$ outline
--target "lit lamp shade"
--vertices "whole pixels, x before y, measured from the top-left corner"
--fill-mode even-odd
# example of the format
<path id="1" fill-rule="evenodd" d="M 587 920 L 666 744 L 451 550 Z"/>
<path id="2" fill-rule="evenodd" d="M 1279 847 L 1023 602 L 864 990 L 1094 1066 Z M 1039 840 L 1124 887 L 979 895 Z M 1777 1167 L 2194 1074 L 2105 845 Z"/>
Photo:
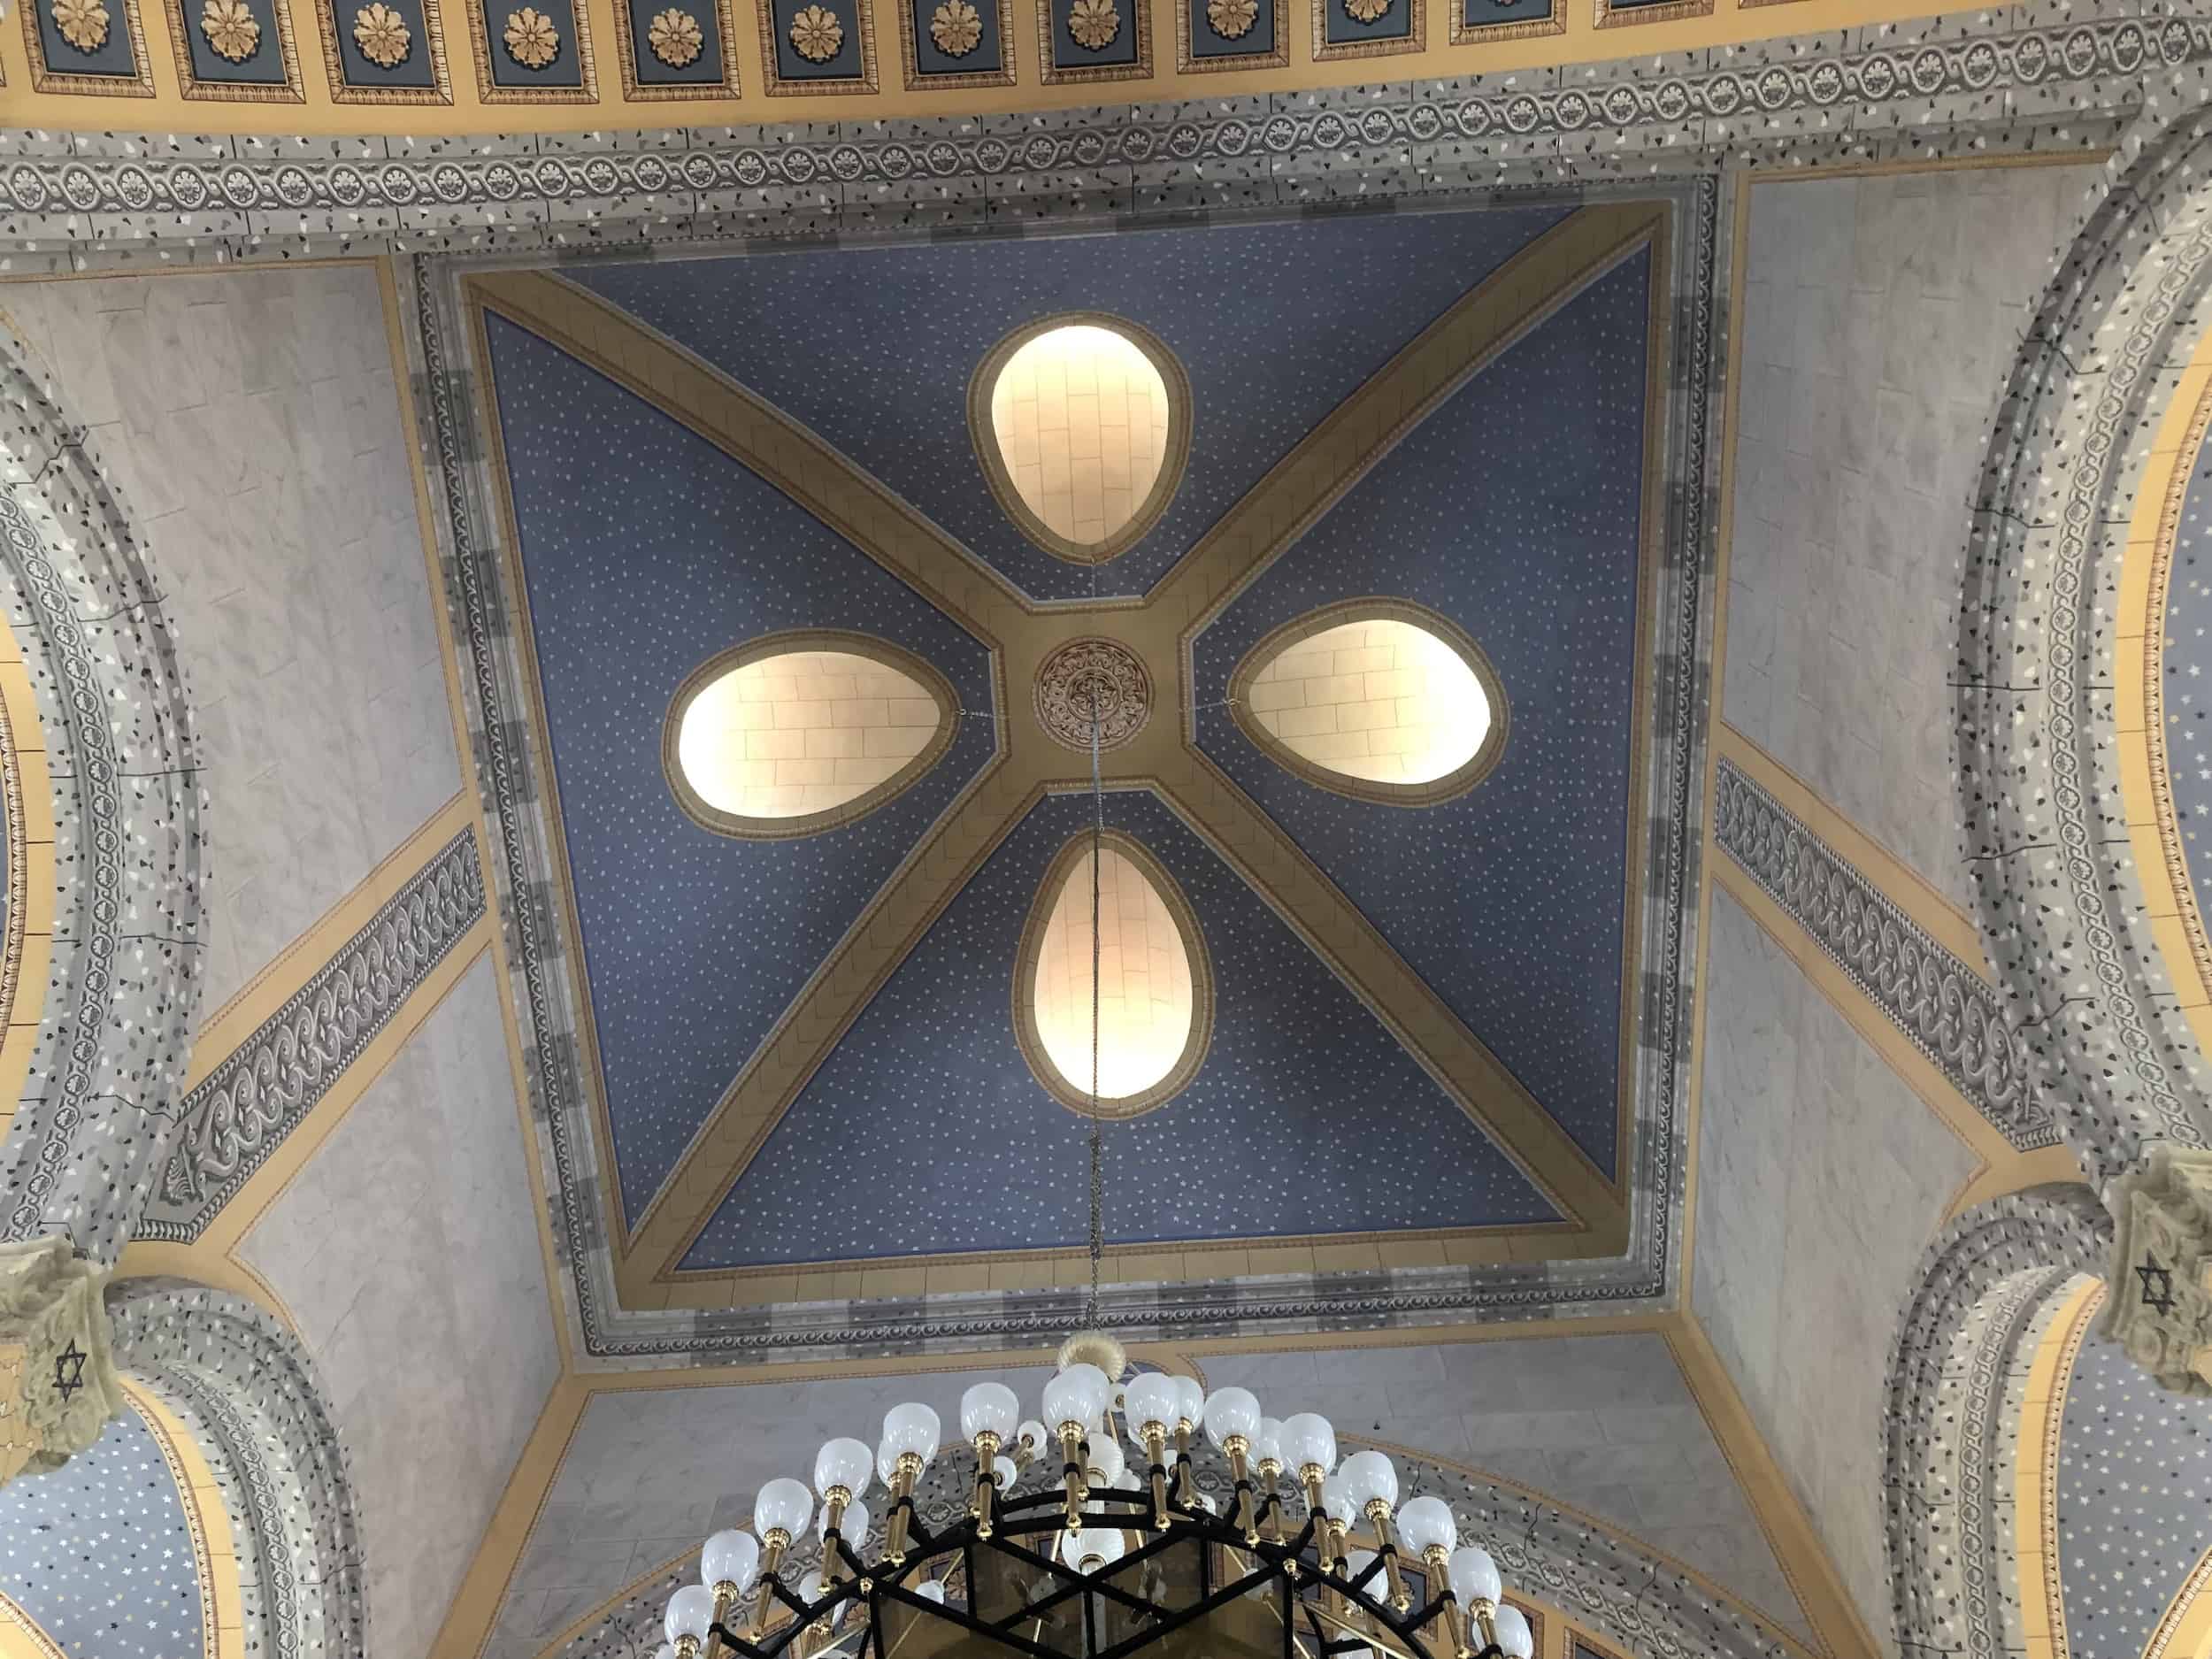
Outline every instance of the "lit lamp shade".
<path id="1" fill-rule="evenodd" d="M 1048 1425 L 1056 1429 L 1061 1424 L 1074 1423 L 1087 1425 L 1096 1420 L 1105 1407 L 1109 1391 L 1107 1379 L 1098 1367 L 1082 1362 L 1067 1366 L 1046 1385 L 1043 1396 L 1044 1415 Z"/>
<path id="2" fill-rule="evenodd" d="M 1178 1375 L 1170 1379 L 1174 1386 L 1179 1417 L 1194 1429 L 1202 1425 L 1205 1414 L 1205 1396 L 1202 1385 L 1193 1377 Z"/>
<path id="3" fill-rule="evenodd" d="M 1248 1452 L 1262 1421 L 1259 1404 L 1255 1395 L 1242 1388 L 1230 1387 L 1216 1391 L 1204 1403 L 1204 1429 L 1209 1439 L 1217 1449 L 1225 1449 L 1225 1440 L 1233 1436 L 1241 1436 L 1248 1441 Z"/>
<path id="4" fill-rule="evenodd" d="M 1325 1472 L 1333 1469 L 1336 1463 L 1336 1442 L 1332 1425 L 1324 1417 L 1313 1413 L 1298 1413 L 1282 1422 L 1280 1434 L 1285 1467 L 1294 1474 L 1302 1474 L 1306 1466 L 1319 1466 Z"/>
<path id="5" fill-rule="evenodd" d="M 997 1434 L 1002 1444 L 1014 1439 L 1019 1417 L 1018 1400 L 1013 1390 L 1002 1384 L 988 1382 L 973 1385 L 962 1394 L 960 1419 L 963 1437 L 972 1442 L 978 1435 L 987 1432 Z"/>
<path id="6" fill-rule="evenodd" d="M 818 1569 L 814 1569 L 803 1577 L 796 1589 L 796 1594 L 803 1601 L 811 1604 L 820 1601 L 825 1594 L 826 1586 L 824 1576 Z M 841 1626 L 852 1604 L 849 1600 L 838 1608 L 831 1621 L 832 1628 Z"/>
<path id="7" fill-rule="evenodd" d="M 840 1525 L 840 1537 L 857 1552 L 868 1535 L 870 1517 L 866 1505 L 856 1498 L 847 1505 Z M 823 1536 L 826 1537 L 829 1510 L 826 1508 L 821 1511 L 818 1526 Z"/>
<path id="8" fill-rule="evenodd" d="M 781 1531 L 790 1538 L 798 1538 L 804 1531 L 813 1512 L 812 1494 L 801 1481 L 780 1477 L 764 1485 L 757 1495 L 753 1517 L 755 1532 L 764 1540 L 772 1531 Z"/>
<path id="9" fill-rule="evenodd" d="M 995 1484 L 1001 1492 L 1010 1491 L 1018 1477 L 1018 1469 L 1010 1458 L 1002 1455 L 993 1459 L 993 1474 Z"/>
<path id="10" fill-rule="evenodd" d="M 656 1650 L 652 1659 L 675 1659 L 675 1648 L 671 1645 L 664 1642 Z"/>
<path id="11" fill-rule="evenodd" d="M 759 1544 L 751 1534 L 733 1530 L 726 1530 L 711 1535 L 702 1547 L 701 1574 L 703 1585 L 710 1589 L 721 1583 L 734 1584 L 741 1592 L 749 1587 L 757 1577 L 760 1555 Z"/>
<path id="12" fill-rule="evenodd" d="M 1266 1462 L 1281 1465 L 1284 1462 L 1281 1437 L 1282 1424 L 1279 1420 L 1262 1417 L 1253 1436 L 1249 1455 L 1255 1464 Z"/>
<path id="13" fill-rule="evenodd" d="M 946 1600 L 946 1591 L 942 1580 L 930 1579 L 915 1586 L 915 1593 L 923 1599 L 942 1605 Z"/>
<path id="14" fill-rule="evenodd" d="M 1336 1474 L 1350 1507 L 1348 1513 L 1355 1517 L 1364 1515 L 1369 1503 L 1379 1501 L 1388 1509 L 1395 1509 L 1399 1486 L 1398 1475 L 1386 1455 L 1373 1449 L 1360 1451 L 1345 1459 Z"/>
<path id="15" fill-rule="evenodd" d="M 1118 1486 L 1125 1469 L 1125 1459 L 1118 1443 L 1102 1434 L 1088 1440 L 1088 1476 L 1091 1484 L 1102 1488 L 1112 1488 Z"/>
<path id="16" fill-rule="evenodd" d="M 1534 1649 L 1533 1635 L 1526 1618 L 1518 1609 L 1509 1605 L 1500 1605 L 1494 1617 L 1494 1626 L 1497 1645 L 1507 1659 L 1532 1659 Z"/>
<path id="17" fill-rule="evenodd" d="M 1172 1380 L 1163 1373 L 1147 1372 L 1138 1376 L 1127 1385 L 1125 1398 L 1125 1414 L 1128 1432 L 1133 1444 L 1144 1446 L 1143 1428 L 1148 1425 L 1156 1425 L 1171 1432 L 1179 1415 L 1177 1395 Z"/>
<path id="18" fill-rule="evenodd" d="M 1022 1421 L 1017 1432 L 1017 1440 L 1033 1458 L 1042 1455 L 1046 1448 L 1051 1443 L 1052 1438 L 1043 1424 L 1037 1419 L 1032 1418 Z"/>
<path id="19" fill-rule="evenodd" d="M 1094 1574 L 1117 1563 L 1124 1553 L 1123 1533 L 1117 1528 L 1098 1527 L 1087 1529 L 1065 1536 L 1062 1547 L 1063 1560 L 1070 1566 L 1079 1571 Z"/>
<path id="20" fill-rule="evenodd" d="M 1356 1517 L 1356 1512 L 1351 1502 L 1349 1492 L 1340 1471 L 1325 1479 L 1322 1488 L 1323 1509 L 1333 1519 L 1348 1521 Z"/>
<path id="21" fill-rule="evenodd" d="M 1407 1501 L 1395 1517 L 1399 1538 L 1408 1552 L 1417 1559 L 1425 1556 L 1431 1549 L 1440 1548 L 1448 1554 L 1456 1547 L 1456 1523 L 1448 1503 L 1434 1496 L 1420 1496 Z"/>
<path id="22" fill-rule="evenodd" d="M 1348 1552 L 1345 1577 L 1347 1580 L 1360 1587 L 1364 1594 L 1372 1594 L 1375 1588 L 1373 1585 L 1360 1586 L 1360 1580 L 1378 1559 L 1377 1552 L 1364 1549 L 1353 1549 Z"/>
<path id="23" fill-rule="evenodd" d="M 884 1417 L 882 1444 L 895 1457 L 908 1455 L 918 1455 L 926 1467 L 940 1448 L 941 1423 L 936 1411 L 924 1404 L 910 1402 L 894 1407 Z"/>
<path id="24" fill-rule="evenodd" d="M 1455 1599 L 1463 1607 L 1479 1602 L 1498 1602 L 1502 1594 L 1502 1578 L 1495 1563 L 1486 1551 L 1473 1546 L 1455 1550 L 1448 1563 L 1448 1578 Z"/>
<path id="25" fill-rule="evenodd" d="M 850 1438 L 837 1438 L 824 1443 L 818 1455 L 814 1471 L 814 1490 L 826 1497 L 833 1486 L 843 1486 L 856 1499 L 868 1490 L 875 1457 L 864 1442 Z"/>
<path id="26" fill-rule="evenodd" d="M 703 1644 L 711 1626 L 714 1611 L 713 1594 L 703 1585 L 690 1585 L 678 1590 L 668 1603 L 664 1617 L 664 1632 L 671 1645 L 680 1644 L 687 1638 Z"/>

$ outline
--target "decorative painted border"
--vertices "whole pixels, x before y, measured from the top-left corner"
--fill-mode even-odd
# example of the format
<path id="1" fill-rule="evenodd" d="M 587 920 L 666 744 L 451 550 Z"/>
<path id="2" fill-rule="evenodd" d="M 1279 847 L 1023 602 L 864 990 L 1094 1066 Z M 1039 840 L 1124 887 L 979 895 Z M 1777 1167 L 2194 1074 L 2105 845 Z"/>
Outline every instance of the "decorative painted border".
<path id="1" fill-rule="evenodd" d="M 1617 0 L 1594 0 L 1594 25 L 1602 29 L 1707 16 L 1714 12 L 1714 0 L 1671 0 L 1665 4 L 1624 4 Z"/>
<path id="2" fill-rule="evenodd" d="M 595 104 L 598 98 L 596 70 L 585 0 L 571 0 L 570 17 L 573 30 L 580 84 L 574 87 L 503 85 L 493 75 L 493 52 L 498 48 L 489 36 L 482 0 L 461 0 L 468 17 L 474 55 L 479 101 L 487 105 L 536 105 Z M 618 18 L 618 23 L 626 23 L 626 18 Z M 617 32 L 626 35 L 626 28 Z"/>
<path id="3" fill-rule="evenodd" d="M 957 693 L 942 673 L 912 652 L 872 635 L 840 629 L 803 628 L 768 633 L 716 653 L 686 676 L 672 696 L 663 726 L 660 757 L 663 772 L 672 793 L 685 815 L 704 830 L 741 840 L 780 841 L 814 835 L 864 818 L 918 782 L 956 741 L 962 717 Z M 754 662 L 794 652 L 835 651 L 878 662 L 909 678 L 928 694 L 938 708 L 939 721 L 928 744 L 891 777 L 842 804 L 814 813 L 783 818 L 749 817 L 717 808 L 701 797 L 683 771 L 679 750 L 682 721 L 693 701 L 708 685 Z"/>
<path id="4" fill-rule="evenodd" d="M 1486 25 L 1468 22 L 1466 13 L 1470 0 L 1439 0 L 1449 7 L 1448 42 L 1455 45 L 1563 34 L 1567 29 L 1565 9 L 1568 0 L 1552 0 L 1548 17 L 1541 19 L 1527 19 Z"/>
<path id="5" fill-rule="evenodd" d="M 38 24 L 38 9 L 51 0 L 20 0 L 19 8 L 34 92 L 153 98 L 155 94 L 138 0 L 116 0 L 121 5 L 131 48 L 133 73 L 127 75 L 75 73 L 52 68 L 45 57 L 43 38 Z"/>
<path id="6" fill-rule="evenodd" d="M 1149 78 L 1153 69 L 1153 43 L 1151 39 L 1149 0 L 1117 0 L 1129 8 L 1135 35 L 1135 56 L 1133 62 L 1058 66 L 1055 54 L 1054 28 L 1069 0 L 1036 0 L 1037 39 L 1042 85 L 1099 83 Z"/>
<path id="7" fill-rule="evenodd" d="M 1715 769 L 1713 820 L 1714 839 L 1817 944 L 2017 1151 L 2054 1145 L 2059 1131 L 2033 1089 L 2028 1054 L 1999 996 L 1972 967 L 1947 951 L 1867 879 L 1724 756 Z"/>
<path id="8" fill-rule="evenodd" d="M 724 73 L 718 81 L 690 82 L 649 82 L 640 80 L 631 0 L 617 0 L 613 28 L 624 100 L 631 102 L 677 101 L 737 97 L 741 90 L 737 64 L 733 0 L 710 0 L 716 21 Z M 662 10 L 674 0 L 663 0 Z"/>
<path id="9" fill-rule="evenodd" d="M 1141 840 L 1110 827 L 1099 837 L 1102 845 L 1129 859 L 1155 887 L 1180 936 L 1192 980 L 1192 1013 L 1189 1034 L 1173 1066 L 1157 1083 L 1130 1096 L 1100 1100 L 1096 1114 L 1105 1120 L 1126 1120 L 1153 1110 L 1179 1093 L 1195 1075 L 1210 1045 L 1215 1023 L 1215 989 L 1211 960 L 1194 913 L 1179 885 Z M 1011 1016 L 1018 1046 L 1040 1086 L 1069 1110 L 1087 1118 L 1092 1110 L 1088 1093 L 1064 1075 L 1045 1052 L 1032 993 L 1045 933 L 1063 887 L 1091 846 L 1091 831 L 1084 830 L 1071 837 L 1048 866 L 1021 932 L 1012 979 Z"/>
<path id="10" fill-rule="evenodd" d="M 283 83 L 240 82 L 201 80 L 193 67 L 189 33 L 196 26 L 187 13 L 190 0 L 165 0 L 168 27 L 180 96 L 188 100 L 256 103 L 304 103 L 304 93 L 288 0 L 270 0 L 268 8 L 284 73 Z"/>
<path id="11" fill-rule="evenodd" d="M 1181 74 L 1197 74 L 1241 69 L 1286 67 L 1289 62 L 1285 14 L 1287 0 L 1276 0 L 1272 12 L 1272 44 L 1266 51 L 1197 55 L 1193 48 L 1194 0 L 1175 0 L 1176 17 L 1177 72 Z M 1196 0 L 1202 9 L 1205 0 Z"/>
<path id="12" fill-rule="evenodd" d="M 1423 808 L 1452 800 L 1472 790 L 1500 763 L 1509 735 L 1510 710 L 1507 692 L 1493 664 L 1472 635 L 1441 614 L 1411 601 L 1387 596 L 1371 596 L 1342 601 L 1310 611 L 1275 628 L 1253 645 L 1232 672 L 1227 687 L 1232 716 L 1239 730 L 1274 763 L 1313 786 L 1355 800 L 1402 808 Z M 1424 784 L 1391 784 L 1359 779 L 1304 758 L 1264 728 L 1248 711 L 1252 682 L 1272 658 L 1304 640 L 1340 626 L 1373 619 L 1405 622 L 1442 641 L 1470 667 L 1489 704 L 1492 718 L 1482 744 L 1465 763 L 1441 777 Z"/>
<path id="13" fill-rule="evenodd" d="M 27 866 L 28 839 L 21 770 L 12 724 L 4 696 L 0 696 L 0 819 L 4 819 L 6 895 L 4 941 L 0 941 L 0 1034 L 11 1025 L 23 964 L 27 918 L 28 874 Z"/>
<path id="14" fill-rule="evenodd" d="M 472 829 L 457 833 L 333 958 L 186 1096 L 180 1110 L 181 1125 L 157 1188 L 137 1224 L 138 1240 L 188 1244 L 290 1133 L 486 910 L 486 893 Z"/>
<path id="15" fill-rule="evenodd" d="M 775 14 L 776 0 L 756 0 L 755 13 L 763 64 L 764 86 L 769 96 L 814 96 L 839 93 L 876 93 L 879 89 L 873 24 L 873 0 L 850 0 L 861 61 L 861 73 L 856 77 L 784 77 L 778 65 L 777 50 L 780 26 Z"/>
<path id="16" fill-rule="evenodd" d="M 1033 319 L 1004 335 L 979 362 L 970 379 L 965 403 L 970 441 L 992 495 L 1010 520 L 1033 543 L 1056 558 L 1078 565 L 1103 565 L 1129 549 L 1154 528 L 1182 482 L 1187 466 L 1194 419 L 1194 399 L 1187 373 L 1172 349 L 1154 332 L 1126 319 L 1102 311 L 1064 311 Z M 1151 488 L 1123 526 L 1097 543 L 1079 543 L 1048 528 L 1027 504 L 1008 472 L 992 413 L 997 380 L 1014 356 L 1025 345 L 1054 329 L 1085 326 L 1110 332 L 1134 345 L 1160 377 L 1169 402 L 1169 426 L 1165 455 Z"/>
<path id="17" fill-rule="evenodd" d="M 1417 52 L 1426 50 L 1426 0 L 1405 0 L 1411 14 L 1406 35 L 1333 42 L 1327 38 L 1329 8 L 1344 4 L 1344 0 L 1310 0 L 1312 61 L 1317 63 L 1371 58 Z"/>
<path id="18" fill-rule="evenodd" d="M 916 32 L 919 26 L 912 0 L 892 0 L 900 9 L 898 34 L 901 45 L 904 88 L 909 91 L 1017 85 L 1014 27 L 1008 13 L 1013 0 L 991 0 L 999 44 L 1001 68 L 996 71 L 923 73 L 918 69 Z"/>
<path id="19" fill-rule="evenodd" d="M 424 28 L 432 65 L 432 86 L 426 87 L 372 85 L 349 81 L 337 34 L 337 10 L 342 4 L 358 6 L 357 0 L 310 0 L 315 8 L 323 49 L 328 89 L 334 104 L 449 105 L 453 103 L 440 0 L 420 0 Z M 196 206 L 219 197 L 202 196 Z M 373 154 L 375 150 L 357 149 L 349 153 Z M 463 0 L 463 4 L 473 5 L 476 0 Z M 188 196 L 194 192 L 188 184 Z"/>
<path id="20" fill-rule="evenodd" d="M 119 1379 L 124 1394 L 159 1449 L 173 1482 L 193 1552 L 195 1574 L 199 1589 L 202 1617 L 202 1653 L 204 1659 L 237 1659 L 238 1642 L 234 1640 L 227 1654 L 219 1643 L 214 1563 L 211 1545 L 209 1523 L 201 1509 L 198 1492 L 172 1425 L 173 1420 L 151 1392 L 127 1377 Z M 219 1509 L 219 1517 L 227 1528 L 227 1517 Z"/>

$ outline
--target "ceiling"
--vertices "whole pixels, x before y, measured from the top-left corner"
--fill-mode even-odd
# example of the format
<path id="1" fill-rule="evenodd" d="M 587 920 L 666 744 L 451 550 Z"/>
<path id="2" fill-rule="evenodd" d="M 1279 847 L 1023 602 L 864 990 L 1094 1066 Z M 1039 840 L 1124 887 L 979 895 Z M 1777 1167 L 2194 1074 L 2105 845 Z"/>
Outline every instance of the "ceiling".
<path id="1" fill-rule="evenodd" d="M 560 913 L 580 943 L 578 1059 L 604 1156 L 607 1211 L 625 1296 L 708 1307 L 853 1294 L 873 1268 L 916 1268 L 910 1288 L 1062 1283 L 1086 1241 L 1085 1121 L 1045 1084 L 1015 1015 L 1026 928 L 1057 859 L 1091 823 L 1088 752 L 1051 740 L 1035 688 L 1059 646 L 1094 637 L 1122 655 L 1135 733 L 1101 758 L 1106 829 L 1132 846 L 1202 956 L 1196 1067 L 1167 1099 L 1104 1130 L 1105 1239 L 1124 1279 L 1210 1279 L 1266 1271 L 1294 1245 L 1307 1265 L 1418 1265 L 1618 1253 L 1633 1150 L 1632 988 L 1640 980 L 1656 471 L 1665 370 L 1666 212 L 1653 203 L 1580 211 L 1548 205 L 599 265 L 471 280 L 532 675 L 531 718 L 549 759 Z M 833 630 L 939 678 L 949 741 L 912 783 L 849 822 L 772 840 L 718 833 L 685 810 L 664 770 L 662 733 L 680 688 L 716 654 L 780 630 Z M 1063 312 L 1106 313 L 1156 340 L 1187 381 L 1188 457 L 1156 524 L 1103 564 L 1058 557 L 1023 533 L 995 495 L 968 420 L 971 377 L 1015 330 Z M 1374 598 L 1467 641 L 1497 687 L 1500 742 L 1444 799 L 1413 806 L 1286 764 L 1239 724 L 1231 678 L 1303 618 Z"/>

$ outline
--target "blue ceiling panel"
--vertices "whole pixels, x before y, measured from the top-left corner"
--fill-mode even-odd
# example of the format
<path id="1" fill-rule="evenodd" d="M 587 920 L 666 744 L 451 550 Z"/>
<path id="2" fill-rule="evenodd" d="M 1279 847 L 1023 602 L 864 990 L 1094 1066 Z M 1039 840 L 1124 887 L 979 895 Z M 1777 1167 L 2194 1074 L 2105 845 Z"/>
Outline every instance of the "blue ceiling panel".
<path id="1" fill-rule="evenodd" d="M 1601 1167 L 1611 1171 L 1617 1148 L 1624 917 L 1636 728 L 1637 611 L 1649 267 L 1640 254 L 1595 283 L 1450 397 L 1196 639 L 1194 654 L 1200 746 L 1276 819 Z M 1502 678 L 1510 711 L 1509 738 L 1497 768 L 1463 797 L 1418 810 L 1352 800 L 1292 776 L 1243 735 L 1222 704 L 1236 664 L 1271 629 L 1325 604 L 1371 594 L 1411 598 L 1455 620 L 1483 647 Z"/>
<path id="2" fill-rule="evenodd" d="M 1106 822 L 1145 845 L 1189 898 L 1214 966 L 1217 1017 L 1210 1045 L 1192 1083 L 1158 1109 L 1104 1129 L 1105 1223 L 1110 1243 L 1156 1243 L 1554 1221 L 1557 1213 L 1272 909 L 1153 793 L 1110 795 Z M 1025 818 L 908 957 L 790 1108 L 680 1264 L 687 1269 L 893 1257 L 921 1253 L 1083 1248 L 1087 1236 L 1087 1122 L 1037 1084 L 1016 1041 L 1010 1008 L 1020 933 L 1049 864 L 1092 816 L 1088 795 L 1048 797 Z"/>
<path id="3" fill-rule="evenodd" d="M 1092 592 L 1090 569 L 1054 557 L 1028 541 L 997 507 L 977 463 L 965 418 L 969 379 L 996 342 L 1025 321 L 1071 310 L 1106 311 L 1150 327 L 1177 353 L 1192 384 L 1194 413 L 1189 468 L 1173 503 L 1142 541 L 1097 571 L 1098 592 L 1108 595 L 1143 592 L 1323 417 L 1462 295 L 1563 216 L 1563 209 L 1359 214 L 1259 225 L 764 253 L 745 257 L 577 265 L 563 273 L 705 358 L 853 457 L 1033 596 L 1081 597 Z"/>

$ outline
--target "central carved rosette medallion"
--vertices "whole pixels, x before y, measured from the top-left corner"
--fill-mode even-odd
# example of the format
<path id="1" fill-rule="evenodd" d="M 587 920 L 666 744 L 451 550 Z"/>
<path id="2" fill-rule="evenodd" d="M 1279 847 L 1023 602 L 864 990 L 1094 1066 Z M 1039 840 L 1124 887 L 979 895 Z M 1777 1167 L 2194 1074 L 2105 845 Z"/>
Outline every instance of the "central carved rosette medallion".
<path id="1" fill-rule="evenodd" d="M 1092 747 L 1093 722 L 1097 723 L 1099 749 L 1111 749 L 1130 742 L 1146 725 L 1151 713 L 1152 687 L 1149 675 L 1141 658 L 1125 646 L 1102 638 L 1080 638 L 1058 647 L 1041 664 L 1035 687 L 1036 708 L 1041 725 L 1054 741 L 1070 749 L 1087 752 Z"/>

